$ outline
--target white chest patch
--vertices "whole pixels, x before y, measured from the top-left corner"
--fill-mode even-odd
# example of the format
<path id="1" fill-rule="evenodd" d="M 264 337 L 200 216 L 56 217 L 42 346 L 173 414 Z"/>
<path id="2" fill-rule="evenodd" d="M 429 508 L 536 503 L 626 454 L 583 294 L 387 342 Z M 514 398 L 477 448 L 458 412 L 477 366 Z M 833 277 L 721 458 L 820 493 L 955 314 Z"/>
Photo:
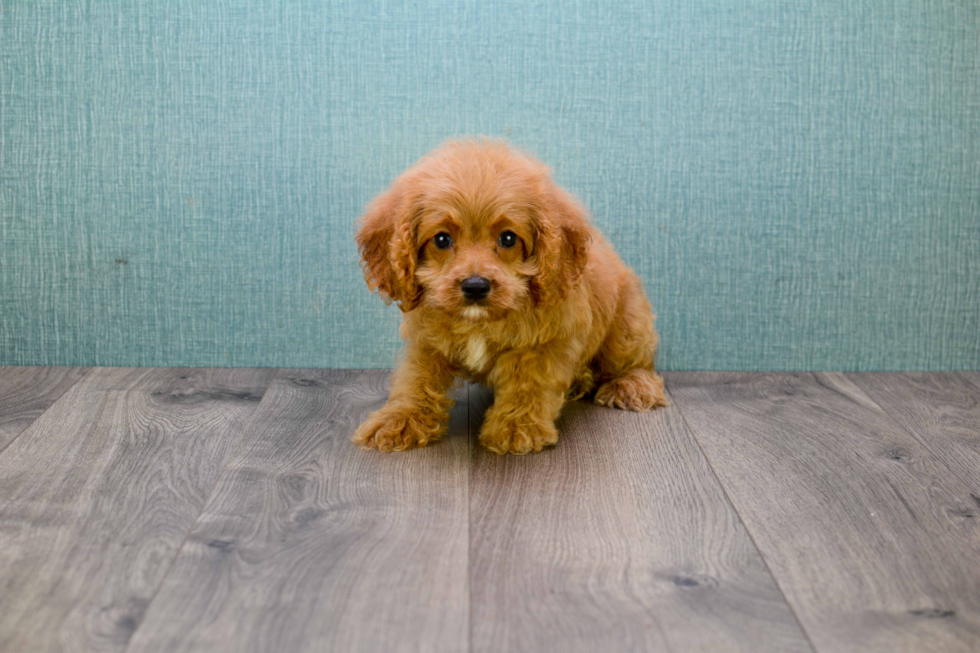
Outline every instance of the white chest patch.
<path id="1" fill-rule="evenodd" d="M 489 358 L 486 345 L 486 341 L 480 336 L 474 335 L 468 340 L 465 355 L 465 363 L 471 369 L 478 372 L 484 371 L 489 362 Z"/>

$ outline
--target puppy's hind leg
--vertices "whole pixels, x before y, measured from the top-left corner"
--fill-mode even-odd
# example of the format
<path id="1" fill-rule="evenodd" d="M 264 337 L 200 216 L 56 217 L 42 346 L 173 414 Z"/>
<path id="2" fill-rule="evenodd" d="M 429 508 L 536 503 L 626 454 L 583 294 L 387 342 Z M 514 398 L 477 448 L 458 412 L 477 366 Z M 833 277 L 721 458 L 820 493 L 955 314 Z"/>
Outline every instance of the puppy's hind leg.
<path id="1" fill-rule="evenodd" d="M 596 359 L 599 387 L 594 398 L 595 404 L 642 412 L 667 405 L 662 378 L 654 370 L 654 361 L 658 340 L 654 325 L 655 318 L 647 301 L 643 295 L 639 281 L 625 284 L 622 290 L 623 294 L 613 323 Z"/>
<path id="2" fill-rule="evenodd" d="M 595 403 L 604 406 L 613 406 L 621 409 L 640 412 L 648 411 L 659 406 L 666 406 L 667 402 L 664 394 L 662 377 L 651 370 L 635 368 L 607 382 L 600 387 L 595 396 Z"/>

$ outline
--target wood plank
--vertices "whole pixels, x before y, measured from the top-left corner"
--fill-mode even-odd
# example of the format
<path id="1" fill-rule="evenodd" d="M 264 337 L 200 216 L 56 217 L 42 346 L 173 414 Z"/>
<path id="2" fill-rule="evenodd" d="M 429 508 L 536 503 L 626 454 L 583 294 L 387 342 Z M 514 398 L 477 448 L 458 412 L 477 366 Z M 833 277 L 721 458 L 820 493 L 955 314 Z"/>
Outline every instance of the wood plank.
<path id="1" fill-rule="evenodd" d="M 556 447 L 527 457 L 499 457 L 474 445 L 471 491 L 471 529 L 472 647 L 473 651 L 811 651 L 802 631 L 674 406 L 651 413 L 631 413 L 578 402 L 566 406 L 559 424 L 561 436 Z M 471 402 L 471 431 L 476 434 L 491 395 L 475 385 L 476 400 Z"/>
<path id="2" fill-rule="evenodd" d="M 958 505 L 971 492 L 929 449 L 884 415 L 882 409 L 843 374 L 672 373 L 666 377 L 671 393 L 773 573 L 818 651 L 980 651 L 980 570 L 976 540 L 948 515 L 948 507 Z"/>
<path id="3" fill-rule="evenodd" d="M 130 646 L 130 653 L 149 651 L 464 651 L 468 627 L 467 562 L 467 487 L 468 441 L 465 435 L 465 404 L 457 405 L 446 439 L 425 449 L 390 454 L 359 449 L 348 440 L 363 419 L 386 400 L 387 372 L 285 371 L 274 382 L 235 455 Z"/>
<path id="4" fill-rule="evenodd" d="M 0 453 L 4 449 L 87 372 L 89 368 L 79 367 L 18 367 L 0 366 Z"/>
<path id="5" fill-rule="evenodd" d="M 91 370 L 0 454 L 0 612 L 0 651 L 122 651 L 211 491 L 272 375 L 268 370 L 102 369 Z"/>
<path id="6" fill-rule="evenodd" d="M 970 493 L 949 509 L 949 516 L 980 539 L 980 373 L 867 373 L 846 375 L 863 391 L 894 421 L 899 424 L 948 469 L 949 473 L 971 489 Z"/>

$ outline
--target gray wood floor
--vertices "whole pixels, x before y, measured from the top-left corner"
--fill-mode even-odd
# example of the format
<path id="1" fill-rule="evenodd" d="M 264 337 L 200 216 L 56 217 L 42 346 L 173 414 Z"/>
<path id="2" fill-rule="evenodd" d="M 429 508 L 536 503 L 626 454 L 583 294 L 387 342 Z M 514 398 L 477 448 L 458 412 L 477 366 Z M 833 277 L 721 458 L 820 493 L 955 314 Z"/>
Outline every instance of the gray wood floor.
<path id="1" fill-rule="evenodd" d="M 0 368 L 0 651 L 752 651 L 980 651 L 980 373 L 862 374 L 668 373 L 671 407 L 648 414 L 628 413 L 577 402 L 562 413 L 559 446 L 527 457 L 498 457 L 481 449 L 474 438 L 492 396 L 482 386 L 461 385 L 447 437 L 428 449 L 397 454 L 358 450 L 347 441 L 358 423 L 385 400 L 387 372 L 226 369 Z"/>

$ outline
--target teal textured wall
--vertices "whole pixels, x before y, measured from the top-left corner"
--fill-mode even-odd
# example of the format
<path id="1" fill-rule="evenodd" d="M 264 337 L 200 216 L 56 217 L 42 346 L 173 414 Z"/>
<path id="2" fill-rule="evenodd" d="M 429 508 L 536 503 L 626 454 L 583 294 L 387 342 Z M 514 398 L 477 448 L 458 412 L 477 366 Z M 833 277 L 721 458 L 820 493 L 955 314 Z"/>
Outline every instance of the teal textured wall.
<path id="1" fill-rule="evenodd" d="M 207 365 L 386 367 L 394 361 L 399 313 L 366 291 L 352 238 L 360 208 L 401 170 L 449 136 L 469 132 L 505 136 L 552 165 L 560 182 L 588 203 L 597 222 L 641 276 L 658 311 L 663 343 L 659 364 L 665 369 L 963 369 L 980 367 L 980 7 L 976 0 L 706 1 L 684 0 L 432 2 L 40 1 L 0 1 L 0 364 Z"/>

